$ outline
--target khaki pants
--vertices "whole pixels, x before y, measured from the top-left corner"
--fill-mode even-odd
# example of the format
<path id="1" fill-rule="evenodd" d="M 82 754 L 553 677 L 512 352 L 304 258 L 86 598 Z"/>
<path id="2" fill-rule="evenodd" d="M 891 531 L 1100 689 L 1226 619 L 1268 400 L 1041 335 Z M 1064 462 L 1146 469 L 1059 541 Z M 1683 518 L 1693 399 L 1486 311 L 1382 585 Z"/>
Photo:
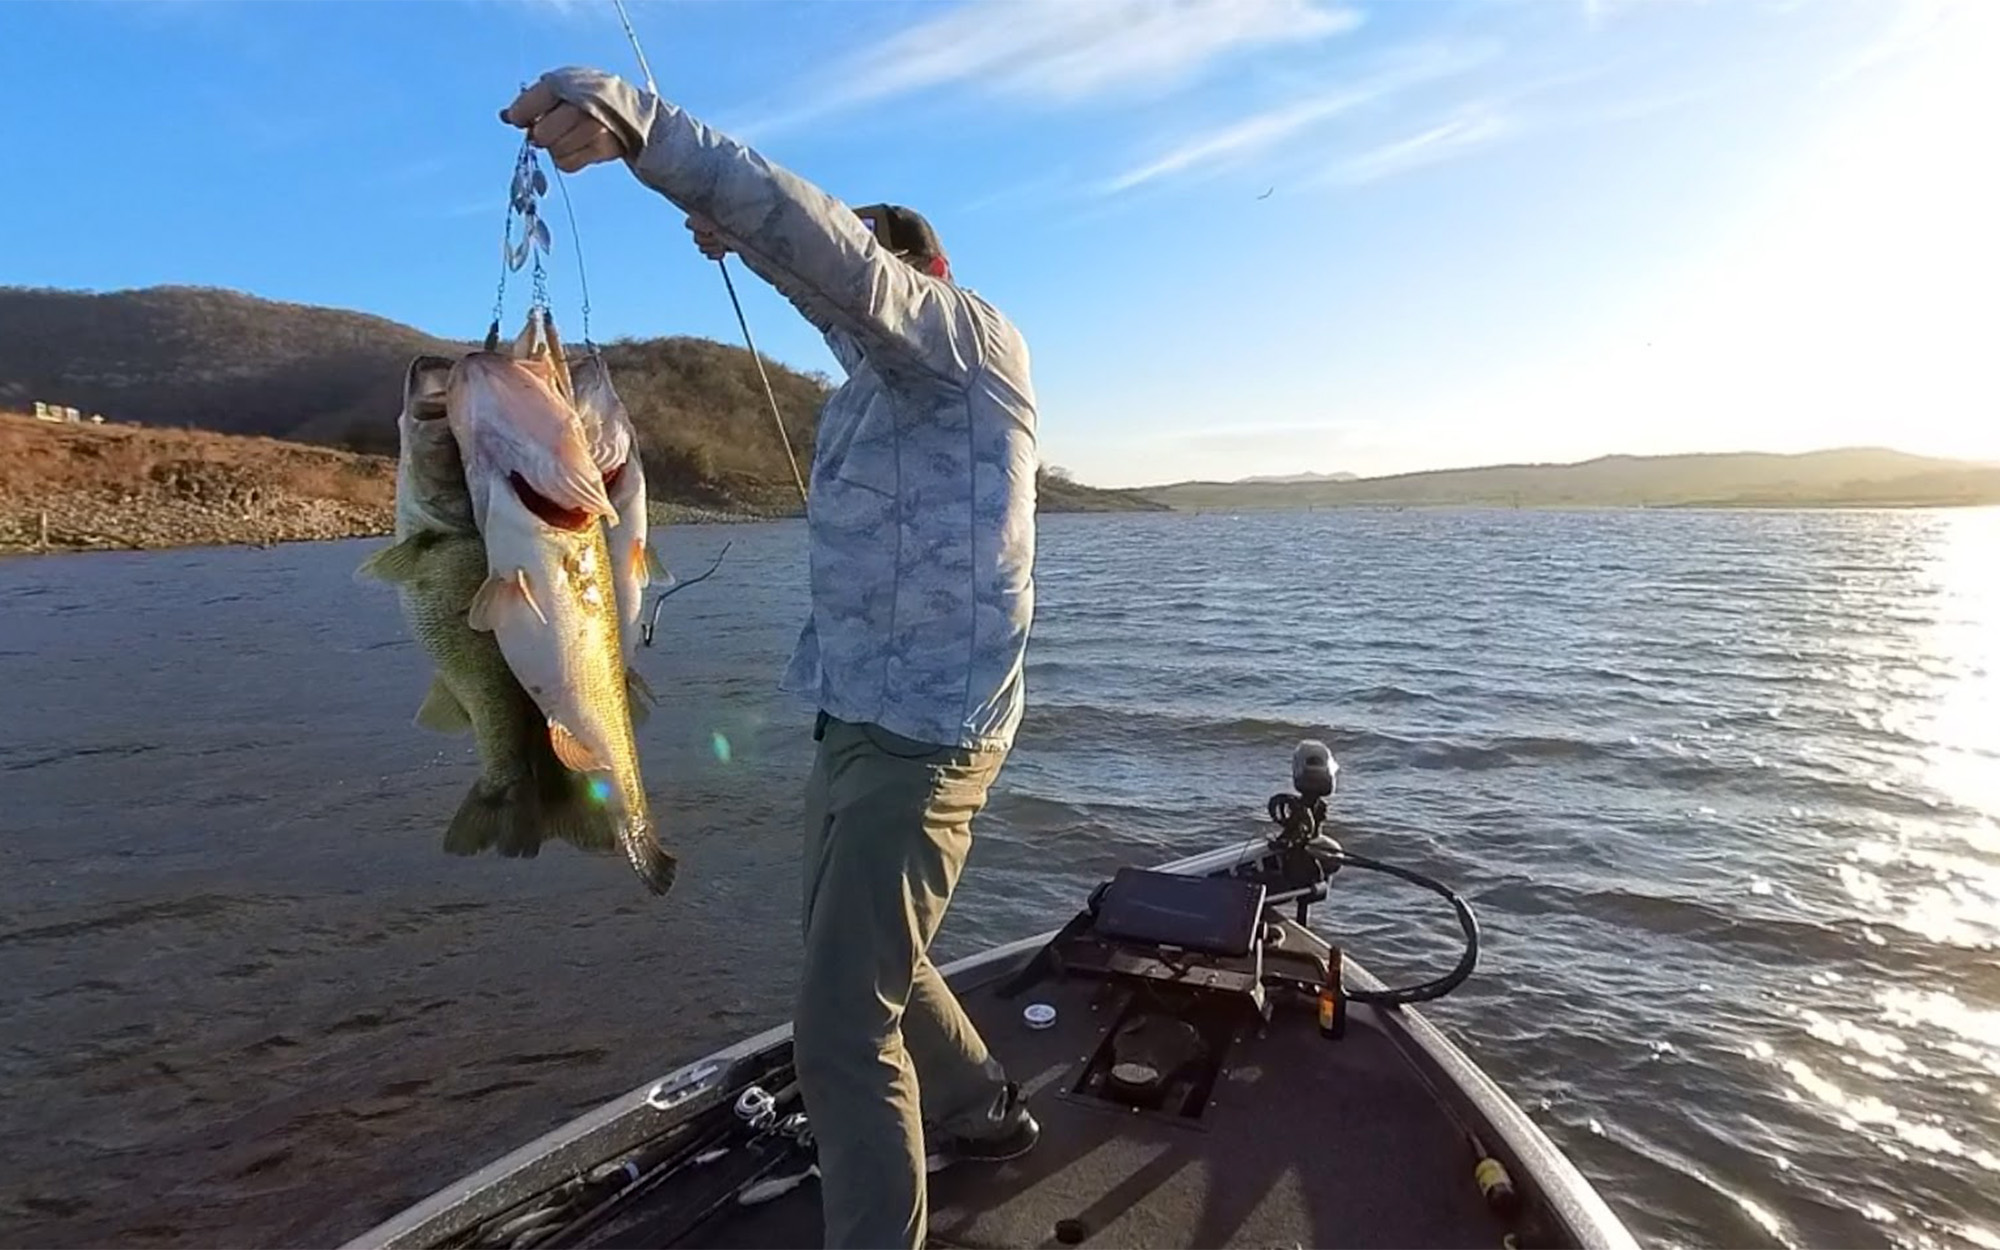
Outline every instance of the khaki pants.
<path id="1" fill-rule="evenodd" d="M 974 1137 L 992 1129 L 1004 1095 L 1005 1075 L 927 956 L 967 856 L 972 818 L 983 807 L 1006 754 L 937 747 L 880 730 L 822 717 L 819 749 L 807 789 L 803 895 L 804 965 L 794 1024 L 795 1063 L 802 1097 L 817 1146 L 827 1247 L 920 1247 L 928 1229 L 923 1122 Z"/>

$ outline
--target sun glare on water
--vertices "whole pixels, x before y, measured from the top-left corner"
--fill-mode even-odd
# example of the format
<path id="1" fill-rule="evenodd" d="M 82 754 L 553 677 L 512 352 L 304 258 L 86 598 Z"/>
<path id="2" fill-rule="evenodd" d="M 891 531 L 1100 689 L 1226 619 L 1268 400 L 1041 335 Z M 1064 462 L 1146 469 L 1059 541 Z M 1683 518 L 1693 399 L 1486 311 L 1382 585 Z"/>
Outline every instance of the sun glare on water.
<path id="1" fill-rule="evenodd" d="M 1897 517 L 1911 547 L 1891 593 L 1855 605 L 1875 622 L 1873 638 L 1844 670 L 1856 724 L 1877 737 L 1880 765 L 1867 784 L 1887 801 L 1830 866 L 1845 906 L 1834 906 L 1833 922 L 1848 929 L 1857 918 L 1866 944 L 1848 961 L 1848 974 L 1822 969 L 1782 1008 L 1793 1028 L 1777 1046 L 1758 1041 L 1748 1053 L 1771 1069 L 1783 1094 L 1902 1169 L 1926 1169 L 1932 1177 L 1985 1177 L 1960 1183 L 1988 1192 L 2000 1182 L 2000 1002 L 1988 973 L 2000 943 L 2000 553 L 2000 508 Z M 2000 1249 L 2000 1234 L 1971 1221 L 1944 1228 L 1893 1201 L 1894 1182 L 1854 1196 L 1854 1208 L 1905 1246 L 1935 1246 L 1937 1237 Z"/>

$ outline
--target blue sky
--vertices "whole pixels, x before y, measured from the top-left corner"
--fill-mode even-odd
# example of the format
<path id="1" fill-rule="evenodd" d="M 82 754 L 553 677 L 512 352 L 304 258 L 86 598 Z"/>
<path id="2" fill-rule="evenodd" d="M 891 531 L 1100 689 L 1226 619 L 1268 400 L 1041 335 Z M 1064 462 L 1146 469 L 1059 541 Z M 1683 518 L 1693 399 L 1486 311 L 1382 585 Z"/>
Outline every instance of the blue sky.
<path id="1" fill-rule="evenodd" d="M 2000 108 L 2000 5 L 1986 0 L 1106 0 L 632 0 L 629 6 L 664 95 L 852 203 L 888 199 L 923 207 L 942 232 L 960 277 L 1017 319 L 1034 351 L 1045 458 L 1103 485 L 1311 470 L 1367 472 L 1685 450 L 1795 449 L 1863 442 L 2000 460 L 1999 179 L 1990 127 Z M 456 337 L 483 332 L 499 273 L 499 229 L 517 136 L 495 118 L 521 82 L 556 64 L 588 63 L 639 76 L 610 3 L 597 0 L 345 0 L 329 3 L 0 3 L 0 68 L 17 87 L 7 114 L 14 188 L 0 208 L 0 282 L 103 290 L 173 281 L 360 309 Z M 679 212 L 613 164 L 571 178 L 597 337 L 682 333 L 740 339 L 720 277 L 689 245 Z M 791 308 L 739 268 L 738 285 L 760 347 L 790 364 L 833 371 L 832 358 Z M 579 333 L 574 248 L 559 216 L 553 285 L 559 319 Z"/>

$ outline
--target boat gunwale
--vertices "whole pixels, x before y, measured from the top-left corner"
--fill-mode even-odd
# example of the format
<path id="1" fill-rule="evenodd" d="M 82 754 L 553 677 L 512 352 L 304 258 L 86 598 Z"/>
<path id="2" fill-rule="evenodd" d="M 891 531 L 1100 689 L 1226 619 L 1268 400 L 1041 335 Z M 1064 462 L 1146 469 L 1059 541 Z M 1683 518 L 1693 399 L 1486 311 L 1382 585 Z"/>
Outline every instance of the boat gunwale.
<path id="1" fill-rule="evenodd" d="M 773 1052 L 791 1042 L 793 1022 L 787 1021 L 684 1064 L 558 1126 L 452 1182 L 341 1244 L 338 1250 L 406 1250 L 434 1245 L 520 1204 L 557 1180 L 596 1166 L 698 1118 L 735 1094 L 748 1075 L 769 1069 Z M 1458 1093 L 1522 1166 L 1547 1203 L 1585 1250 L 1638 1250 L 1638 1242 L 1579 1168 L 1461 1048 L 1413 1007 L 1387 1006 L 1374 1011 L 1382 1027 L 1418 1050 L 1404 1059 L 1415 1064 L 1420 1056 L 1446 1084 L 1438 1099 Z M 1058 935 L 1059 927 L 970 954 L 938 969 L 951 985 L 1010 963 L 1023 965 Z M 1195 875 L 1231 870 L 1268 849 L 1232 844 L 1158 865 L 1156 871 Z M 698 1081 L 702 1088 L 667 1111 L 649 1101 L 653 1092 L 672 1083 Z M 1384 984 L 1343 948 L 1343 980 L 1365 989 L 1382 990 Z M 514 1183 L 534 1172 L 547 1177 L 539 1188 L 520 1193 Z M 1306 931 L 1321 946 L 1329 945 L 1317 934 Z"/>

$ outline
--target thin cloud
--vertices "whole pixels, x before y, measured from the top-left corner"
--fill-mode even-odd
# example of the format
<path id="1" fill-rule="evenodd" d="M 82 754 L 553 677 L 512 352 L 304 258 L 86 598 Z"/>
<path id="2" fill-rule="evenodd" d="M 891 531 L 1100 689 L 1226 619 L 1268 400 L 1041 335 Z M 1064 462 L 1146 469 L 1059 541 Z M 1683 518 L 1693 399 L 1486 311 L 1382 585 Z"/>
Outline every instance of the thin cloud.
<path id="1" fill-rule="evenodd" d="M 1273 109 L 1207 132 L 1153 160 L 1109 179 L 1099 188 L 1102 194 L 1116 194 L 1168 176 L 1182 174 L 1202 167 L 1219 168 L 1267 150 L 1316 123 L 1371 101 L 1381 93 L 1347 89 Z"/>
<path id="2" fill-rule="evenodd" d="M 1261 112 L 1200 134 L 1161 155 L 1133 167 L 1100 184 L 1099 194 L 1114 195 L 1163 178 L 1232 166 L 1294 138 L 1322 122 L 1423 83 L 1462 73 L 1489 59 L 1491 52 L 1453 51 L 1423 55 L 1412 64 Z"/>
<path id="3" fill-rule="evenodd" d="M 1878 35 L 1827 74 L 1825 80 L 1828 85 L 1838 84 L 1873 70 L 1886 63 L 1928 50 L 1943 35 L 1945 26 L 1954 13 L 1955 0 L 1905 0 L 1894 7 L 1893 19 Z"/>
<path id="4" fill-rule="evenodd" d="M 1697 5 L 1707 0 L 1581 0 L 1582 14 L 1586 25 L 1592 29 L 1602 29 L 1615 19 L 1644 8 L 1660 9 L 1665 7 Z"/>
<path id="5" fill-rule="evenodd" d="M 1177 85 L 1230 56 L 1276 46 L 1314 41 L 1349 32 L 1361 24 L 1360 13 L 1333 0 L 977 0 L 874 44 L 836 65 L 825 77 L 826 86 L 800 105 L 741 127 L 763 133 L 799 126 L 837 113 L 920 92 L 958 86 L 1014 101 L 1066 105 L 1119 91 Z"/>
<path id="6" fill-rule="evenodd" d="M 1327 172 L 1327 180 L 1341 185 L 1359 186 L 1393 177 L 1464 155 L 1487 146 L 1515 131 L 1515 125 L 1509 118 L 1488 106 L 1471 106 L 1443 122 L 1402 139 L 1387 143 L 1340 161 Z"/>

